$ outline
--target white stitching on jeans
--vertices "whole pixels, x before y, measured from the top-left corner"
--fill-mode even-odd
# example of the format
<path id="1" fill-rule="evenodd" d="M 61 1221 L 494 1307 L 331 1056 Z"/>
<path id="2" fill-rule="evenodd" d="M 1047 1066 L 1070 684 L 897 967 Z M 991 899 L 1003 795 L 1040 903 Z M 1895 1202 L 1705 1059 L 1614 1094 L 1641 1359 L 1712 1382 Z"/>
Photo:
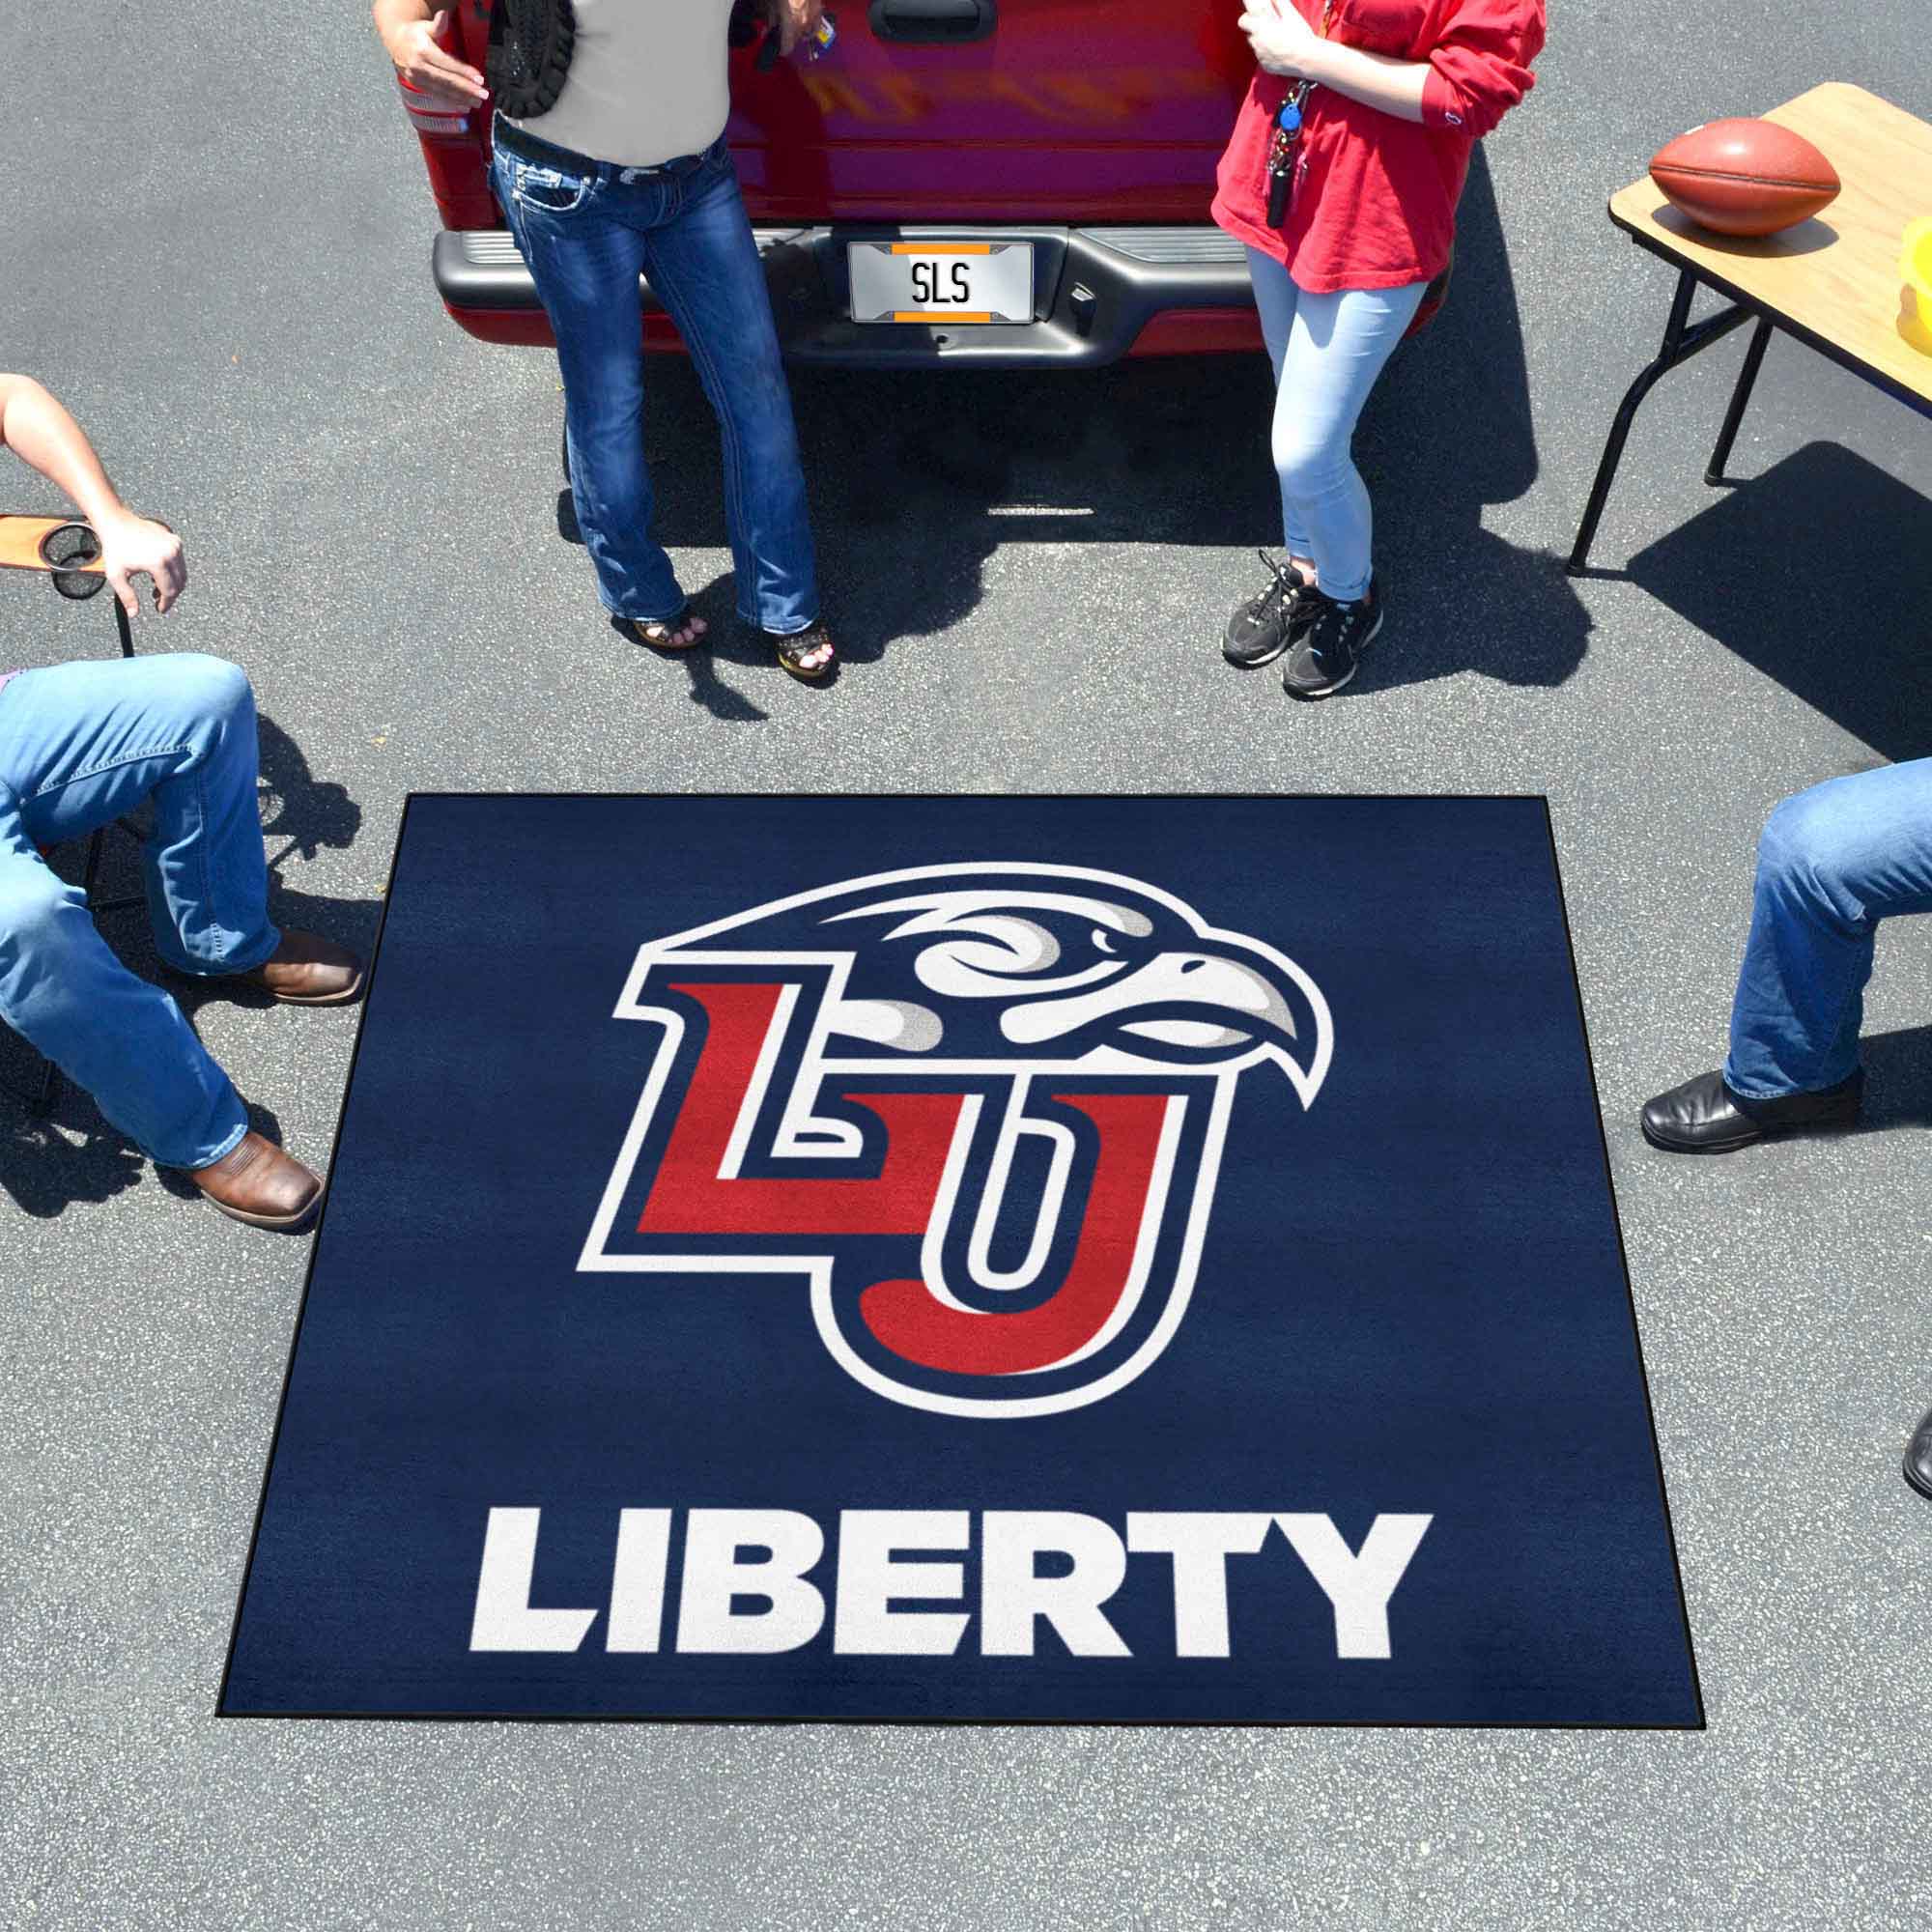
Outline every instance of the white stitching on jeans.
<path id="1" fill-rule="evenodd" d="M 173 755 L 192 749 L 185 743 L 148 748 L 100 762 L 48 782 L 30 795 L 38 798 L 75 782 L 150 758 Z"/>

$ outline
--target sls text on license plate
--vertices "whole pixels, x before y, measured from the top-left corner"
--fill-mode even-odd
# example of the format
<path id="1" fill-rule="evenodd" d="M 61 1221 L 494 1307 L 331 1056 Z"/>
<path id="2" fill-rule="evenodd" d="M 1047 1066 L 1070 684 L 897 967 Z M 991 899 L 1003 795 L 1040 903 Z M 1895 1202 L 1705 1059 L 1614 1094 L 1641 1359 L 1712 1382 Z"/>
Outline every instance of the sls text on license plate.
<path id="1" fill-rule="evenodd" d="M 1033 314 L 1033 247 L 1031 242 L 859 242 L 847 245 L 852 317 L 860 323 L 995 324 L 1031 322 Z"/>

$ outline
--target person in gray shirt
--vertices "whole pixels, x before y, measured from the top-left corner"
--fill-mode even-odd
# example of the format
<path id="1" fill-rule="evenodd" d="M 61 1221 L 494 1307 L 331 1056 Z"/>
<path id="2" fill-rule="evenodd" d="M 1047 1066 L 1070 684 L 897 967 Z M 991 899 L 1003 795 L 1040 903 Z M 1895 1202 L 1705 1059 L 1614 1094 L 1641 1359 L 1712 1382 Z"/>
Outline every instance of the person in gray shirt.
<path id="1" fill-rule="evenodd" d="M 814 684 L 833 675 L 837 652 L 821 610 L 802 467 L 765 277 L 724 133 L 728 112 L 727 38 L 733 0 L 640 6 L 634 0 L 495 0 L 488 78 L 437 43 L 434 0 L 374 0 L 375 24 L 399 73 L 431 99 L 469 109 L 495 96 L 492 184 L 553 327 L 565 393 L 566 445 L 577 520 L 595 568 L 602 601 L 621 629 L 661 653 L 697 648 L 707 634 L 651 529 L 653 504 L 642 436 L 643 365 L 640 273 L 676 326 L 720 423 L 738 615 L 769 640 L 788 673 Z M 819 27 L 823 0 L 761 0 L 785 54 Z"/>

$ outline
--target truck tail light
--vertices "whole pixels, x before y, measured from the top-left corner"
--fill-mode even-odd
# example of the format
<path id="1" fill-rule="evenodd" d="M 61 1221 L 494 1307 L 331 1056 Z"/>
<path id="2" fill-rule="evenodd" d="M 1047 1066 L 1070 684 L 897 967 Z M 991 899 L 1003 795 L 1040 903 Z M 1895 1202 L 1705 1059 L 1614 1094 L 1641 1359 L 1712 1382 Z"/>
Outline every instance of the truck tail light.
<path id="1" fill-rule="evenodd" d="M 406 102 L 411 125 L 419 134 L 435 136 L 459 136 L 469 134 L 470 124 L 468 113 L 455 113 L 440 107 L 418 107 Z"/>
<path id="2" fill-rule="evenodd" d="M 418 134 L 430 136 L 462 136 L 469 133 L 472 126 L 469 112 L 431 101 L 399 73 L 398 86 L 411 125 Z M 456 14 L 455 7 L 448 7 L 438 16 L 434 37 L 438 45 L 448 50 L 454 43 Z"/>

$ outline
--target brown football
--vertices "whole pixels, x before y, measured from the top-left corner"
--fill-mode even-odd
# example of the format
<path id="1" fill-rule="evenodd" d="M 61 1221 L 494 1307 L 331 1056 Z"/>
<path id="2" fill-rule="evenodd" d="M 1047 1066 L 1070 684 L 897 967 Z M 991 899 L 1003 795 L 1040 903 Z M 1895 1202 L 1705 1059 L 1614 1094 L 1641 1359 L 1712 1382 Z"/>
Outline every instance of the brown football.
<path id="1" fill-rule="evenodd" d="M 1732 236 L 1772 235 L 1815 215 L 1839 194 L 1841 184 L 1831 162 L 1814 145 L 1787 128 L 1764 119 L 1731 118 L 1712 122 L 1676 137 L 1657 154 L 1650 166 L 1651 179 L 1671 203 L 1699 226 Z"/>

